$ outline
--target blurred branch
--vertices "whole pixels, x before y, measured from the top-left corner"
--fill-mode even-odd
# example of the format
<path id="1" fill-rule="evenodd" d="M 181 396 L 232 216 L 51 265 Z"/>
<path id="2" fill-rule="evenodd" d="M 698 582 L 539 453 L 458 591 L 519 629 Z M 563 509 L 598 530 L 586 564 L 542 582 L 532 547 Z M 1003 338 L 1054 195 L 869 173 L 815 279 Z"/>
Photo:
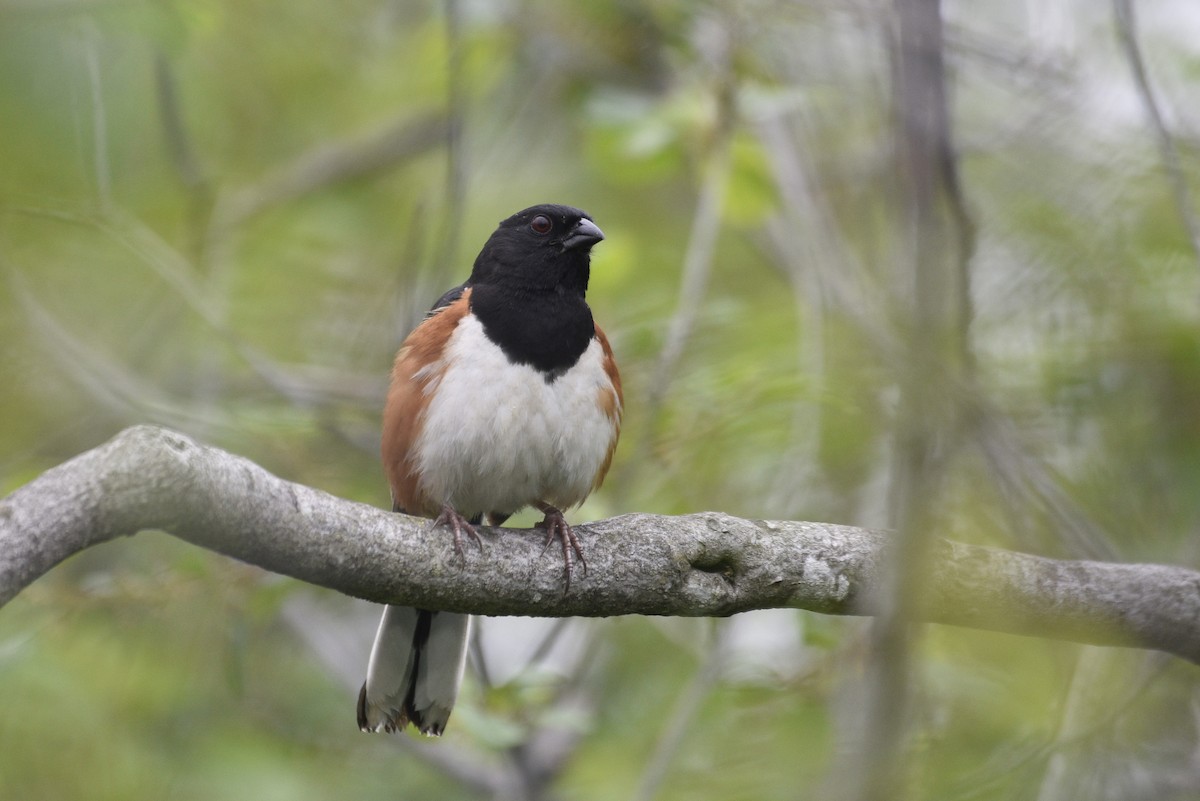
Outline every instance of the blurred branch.
<path id="1" fill-rule="evenodd" d="M 1055 545 L 1071 557 L 1110 560 L 1118 558 L 1118 550 L 1108 533 L 1063 489 L 1066 482 L 1050 465 L 1027 452 L 1017 425 L 984 398 L 975 397 L 968 435 L 986 462 L 993 483 L 1008 502 L 1003 505 L 1004 511 L 1012 517 L 1021 547 L 1035 547 L 1037 527 L 1032 523 L 1039 513 L 1044 513 L 1052 520 Z"/>
<path id="2" fill-rule="evenodd" d="M 683 265 L 682 276 L 677 306 L 668 324 L 667 334 L 653 373 L 656 379 L 649 392 L 647 418 L 654 421 L 669 391 L 678 363 L 682 357 L 698 316 L 702 308 L 711 270 L 716 240 L 720 227 L 721 206 L 729 170 L 728 144 L 721 145 L 708 166 L 693 218 Z"/>
<path id="3" fill-rule="evenodd" d="M 438 282 L 445 281 L 456 263 L 458 244 L 464 216 L 468 174 L 464 141 L 464 133 L 466 114 L 466 96 L 463 69 L 464 54 L 462 9 L 459 0 L 442 0 L 447 43 L 446 78 L 446 120 L 444 128 L 445 154 L 445 213 L 440 215 L 440 240 L 434 259 L 432 277 Z"/>
<path id="4" fill-rule="evenodd" d="M 317 146 L 252 185 L 233 191 L 220 199 L 210 235 L 223 234 L 226 230 L 271 207 L 334 184 L 376 174 L 385 169 L 440 145 L 444 140 L 448 123 L 443 114 L 437 113 L 415 119 L 406 114 L 373 133 Z"/>
<path id="5" fill-rule="evenodd" d="M 66 211 L 21 207 L 9 212 L 94 227 L 136 256 L 202 321 L 235 353 L 245 362 L 262 382 L 290 402 L 300 406 L 326 406 L 344 404 L 373 410 L 378 408 L 386 388 L 384 378 L 323 366 L 281 364 L 248 343 L 225 322 L 219 308 L 201 288 L 188 259 L 143 222 L 112 207 L 97 216 Z M 4 276 L 24 311 L 74 378 L 90 372 L 90 365 L 110 364 L 109 376 L 115 380 L 89 386 L 99 392 L 103 387 L 134 386 L 129 380 L 133 373 L 74 334 L 40 303 L 15 268 L 0 264 Z M 128 396 L 132 408 L 145 408 L 153 405 L 138 400 L 163 394 L 143 388 Z M 209 410 L 197 412 L 203 418 L 212 420 L 220 416 Z M 158 422 L 182 422 L 185 417 L 155 418 Z"/>
<path id="6" fill-rule="evenodd" d="M 816 149 L 802 135 L 801 115 L 761 114 L 754 121 L 758 139 L 770 159 L 771 173 L 781 197 L 780 211 L 767 222 L 762 243 L 775 264 L 781 265 L 791 287 L 798 325 L 796 350 L 799 372 L 819 387 L 831 387 L 830 368 L 836 363 L 833 340 L 827 337 L 827 327 L 835 320 L 849 320 L 880 355 L 880 364 L 898 364 L 894 338 L 879 310 L 885 307 L 877 285 L 871 281 L 862 261 L 854 254 L 826 194 L 819 190 L 811 155 Z M 786 508 L 797 499 L 796 486 L 804 486 L 811 470 L 820 463 L 820 441 L 827 424 L 827 405 L 800 394 L 796 401 L 786 469 L 777 470 L 770 493 L 773 508 Z"/>
<path id="7" fill-rule="evenodd" d="M 109 157 L 108 136 L 108 123 L 103 88 L 99 52 L 101 35 L 89 19 L 84 26 L 82 47 L 88 78 L 92 128 L 92 151 L 93 167 L 99 204 L 105 208 L 111 206 L 112 198 L 112 175 Z"/>
<path id="8" fill-rule="evenodd" d="M 685 253 L 677 307 L 668 324 L 667 334 L 653 373 L 655 380 L 649 391 L 646 417 L 653 425 L 668 393 L 675 372 L 702 308 L 712 266 L 717 237 L 721 227 L 722 208 L 731 166 L 731 146 L 736 116 L 736 88 L 730 69 L 732 34 L 714 20 L 709 20 L 715 41 L 709 59 L 717 73 L 715 91 L 716 115 L 710 150 L 702 159 L 702 180 Z"/>
<path id="9" fill-rule="evenodd" d="M 725 632 L 715 624 L 709 627 L 710 640 L 702 661 L 692 678 L 681 690 L 661 731 L 640 778 L 631 801 L 653 801 L 666 777 L 671 765 L 679 752 L 685 737 L 692 729 L 705 701 L 715 688 L 725 668 L 727 660 L 727 647 L 723 636 Z"/>
<path id="10" fill-rule="evenodd" d="M 154 64 L 155 85 L 164 142 L 173 168 L 188 196 L 189 208 L 189 249 L 198 254 L 204 245 L 204 236 L 214 199 L 214 190 L 211 178 L 197 153 L 187 126 L 174 67 L 163 51 L 155 53 Z"/>
<path id="11" fill-rule="evenodd" d="M 150 419 L 158 422 L 181 425 L 229 428 L 231 421 L 225 413 L 178 402 L 155 386 L 145 381 L 125 365 L 100 349 L 74 335 L 59 320 L 37 301 L 19 273 L 0 263 L 4 280 L 33 330 L 46 345 L 53 361 L 57 363 L 62 374 L 68 378 L 99 406 L 128 419 Z"/>
<path id="12" fill-rule="evenodd" d="M 1115 23 L 1117 36 L 1130 66 L 1136 88 L 1155 137 L 1180 218 L 1185 228 L 1197 262 L 1200 266 L 1200 226 L 1174 140 L 1167 128 L 1148 76 L 1138 40 L 1133 0 L 1113 0 Z"/>
<path id="13" fill-rule="evenodd" d="M 699 158 L 700 186 L 684 254 L 679 290 L 675 310 L 668 322 L 664 341 L 652 371 L 653 379 L 648 389 L 643 416 L 653 433 L 658 423 L 677 370 L 704 304 L 721 226 L 722 208 L 732 166 L 732 141 L 737 113 L 736 85 L 731 70 L 732 33 L 713 19 L 706 19 L 709 42 L 708 62 L 716 72 L 714 89 L 715 117 L 708 149 Z M 651 462 L 656 438 L 652 435 L 640 438 L 631 463 L 644 465 Z M 640 471 L 630 469 L 616 484 L 616 493 L 621 497 L 631 482 L 636 481 Z"/>
<path id="14" fill-rule="evenodd" d="M 759 140 L 770 157 L 772 175 L 783 199 L 780 214 L 767 222 L 766 241 L 775 262 L 784 265 L 790 281 L 803 286 L 802 298 L 817 298 L 812 310 L 818 314 L 825 306 L 852 320 L 886 362 L 897 356 L 893 333 L 880 318 L 879 310 L 884 304 L 881 294 L 871 280 L 863 263 L 853 252 L 825 195 L 809 176 L 814 170 L 802 160 L 812 144 L 794 140 L 781 116 L 764 116 L 755 121 Z"/>
<path id="15" fill-rule="evenodd" d="M 1109 699 L 1101 686 L 1107 653 L 1086 647 L 1078 656 L 1060 716 L 1055 746 L 1049 756 L 1036 801 L 1061 801 L 1081 797 L 1081 782 L 1086 782 L 1091 774 L 1080 770 L 1078 764 L 1084 757 L 1079 748 L 1063 748 L 1064 743 L 1078 744 L 1083 738 L 1083 733 L 1095 727 L 1092 721 L 1106 706 Z"/>
<path id="16" fill-rule="evenodd" d="M 74 17 L 80 14 L 140 5 L 141 0 L 1 0 L 0 5 L 0 14 L 9 15 L 48 16 Z"/>
<path id="17" fill-rule="evenodd" d="M 162 51 L 155 54 L 154 65 L 155 85 L 163 129 L 164 140 L 171 163 L 185 188 L 206 197 L 211 194 L 211 183 L 197 155 L 187 128 L 172 64 Z"/>
<path id="18" fill-rule="evenodd" d="M 969 385 L 975 368 L 970 338 L 972 312 L 969 269 L 975 246 L 974 228 L 960 183 L 952 131 L 940 0 L 893 0 L 891 85 L 897 183 L 894 214 L 899 224 L 896 266 L 896 319 L 900 320 L 904 368 L 898 377 L 899 409 L 892 439 L 887 517 L 898 532 L 887 545 L 878 593 L 880 615 L 870 628 L 870 656 L 863 684 L 864 711 L 868 718 L 861 749 L 852 752 L 841 770 L 851 799 L 903 798 L 914 703 L 914 642 L 930 585 L 937 542 L 933 535 L 949 461 L 961 443 L 962 411 L 956 385 Z"/>
<path id="19" fill-rule="evenodd" d="M 1039 763 L 1050 769 L 1057 755 L 1066 751 L 1097 750 L 1096 740 L 1113 737 L 1117 728 L 1127 721 L 1130 714 L 1147 705 L 1146 693 L 1160 679 L 1170 663 L 1170 657 L 1159 653 L 1141 653 L 1142 665 L 1130 686 L 1122 688 L 1119 699 L 1097 691 L 1085 701 L 1091 705 L 1093 722 L 1085 727 L 1078 727 L 1072 736 L 1064 736 L 1063 726 L 1068 717 L 1077 713 L 1072 711 L 1072 704 L 1078 703 L 1076 689 L 1080 667 L 1085 660 L 1093 660 L 1100 655 L 1115 652 L 1082 647 L 1077 653 L 1075 673 L 1071 680 L 1066 701 L 1059 713 L 1059 730 L 1048 740 L 1037 734 L 1028 735 L 1004 748 L 995 756 L 957 779 L 953 788 L 946 793 L 947 797 L 961 799 L 986 797 L 987 793 L 997 793 L 1013 785 L 1013 777 Z M 1047 784 L 1044 776 L 1042 786 Z"/>
<path id="20" fill-rule="evenodd" d="M 490 615 L 603 616 L 630 614 L 722 616 L 758 608 L 801 608 L 829 614 L 864 615 L 880 611 L 877 591 L 893 535 L 861 528 L 809 522 L 746 520 L 715 512 L 684 516 L 626 515 L 576 527 L 587 546 L 590 571 L 563 594 L 559 567 L 543 554 L 543 536 L 523 530 L 486 528 L 487 553 L 457 560 L 449 536 L 429 530 L 427 521 L 344 500 L 276 477 L 250 461 L 162 428 L 141 425 L 45 473 L 0 502 L 0 603 L 5 603 L 65 558 L 94 545 L 147 530 L 164 531 L 192 543 L 275 572 L 371 601 Z M 925 621 L 1097 644 L 1159 649 L 1200 664 L 1200 573 L 1180 567 L 1059 560 L 936 539 L 931 543 L 925 602 L 917 615 Z"/>

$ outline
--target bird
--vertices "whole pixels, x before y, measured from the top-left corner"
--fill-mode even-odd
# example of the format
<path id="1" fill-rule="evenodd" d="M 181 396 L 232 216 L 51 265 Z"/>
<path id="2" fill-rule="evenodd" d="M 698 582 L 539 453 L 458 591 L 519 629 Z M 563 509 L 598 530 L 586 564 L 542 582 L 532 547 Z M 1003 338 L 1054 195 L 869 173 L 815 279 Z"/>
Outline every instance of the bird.
<path id="1" fill-rule="evenodd" d="M 476 527 L 485 520 L 496 527 L 522 508 L 534 507 L 544 514 L 545 550 L 557 539 L 563 557 L 566 593 L 570 590 L 573 557 L 587 575 L 583 547 L 563 514 L 600 486 L 612 462 L 620 431 L 624 403 L 620 377 L 609 340 L 594 320 L 586 300 L 592 247 L 606 237 L 587 212 L 567 205 L 543 204 L 529 207 L 501 221 L 479 252 L 467 281 L 445 292 L 397 350 L 383 416 L 381 455 L 392 498 L 393 511 L 432 518 L 431 528 L 448 528 L 458 557 L 465 560 L 464 541 L 481 544 Z M 470 615 L 386 605 L 377 633 L 357 706 L 358 725 L 364 732 L 401 731 L 410 723 L 424 735 L 442 735 L 461 684 L 471 623 Z"/>

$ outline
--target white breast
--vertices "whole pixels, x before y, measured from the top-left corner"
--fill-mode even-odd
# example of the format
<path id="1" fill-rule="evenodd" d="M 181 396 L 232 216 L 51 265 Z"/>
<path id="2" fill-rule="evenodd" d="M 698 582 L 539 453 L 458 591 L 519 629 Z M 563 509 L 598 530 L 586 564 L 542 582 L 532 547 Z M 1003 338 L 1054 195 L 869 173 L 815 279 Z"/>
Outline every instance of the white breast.
<path id="1" fill-rule="evenodd" d="M 511 513 L 540 500 L 565 509 L 582 502 L 591 489 L 615 433 L 615 423 L 600 406 L 600 398 L 613 387 L 603 365 L 604 354 L 600 343 L 594 338 L 574 366 L 550 383 L 534 367 L 511 364 L 501 349 L 486 337 L 481 322 L 469 315 L 458 324 L 448 344 L 443 361 L 430 371 L 442 374 L 425 388 L 431 396 L 416 448 L 417 467 L 425 494 L 469 516 L 488 512 Z"/>

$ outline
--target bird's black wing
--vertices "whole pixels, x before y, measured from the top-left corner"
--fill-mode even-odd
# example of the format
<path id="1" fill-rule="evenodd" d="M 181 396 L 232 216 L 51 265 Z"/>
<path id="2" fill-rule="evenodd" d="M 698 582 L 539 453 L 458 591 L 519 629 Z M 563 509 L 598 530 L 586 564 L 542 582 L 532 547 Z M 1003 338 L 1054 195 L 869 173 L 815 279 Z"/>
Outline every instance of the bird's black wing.
<path id="1" fill-rule="evenodd" d="M 449 290 L 442 295 L 426 314 L 427 318 L 444 308 L 450 305 L 461 297 L 464 292 L 469 286 L 469 281 L 464 283 Z"/>

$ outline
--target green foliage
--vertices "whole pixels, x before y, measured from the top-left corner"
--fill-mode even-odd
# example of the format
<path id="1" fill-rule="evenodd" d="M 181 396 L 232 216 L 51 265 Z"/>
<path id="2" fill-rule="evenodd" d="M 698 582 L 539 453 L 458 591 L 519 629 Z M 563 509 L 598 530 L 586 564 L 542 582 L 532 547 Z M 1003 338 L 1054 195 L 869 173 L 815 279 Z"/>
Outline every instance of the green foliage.
<path id="1" fill-rule="evenodd" d="M 495 221 L 534 201 L 570 202 L 590 210 L 609 237 L 595 252 L 590 300 L 621 361 L 627 400 L 625 431 L 607 486 L 574 516 L 702 510 L 883 525 L 902 363 L 895 358 L 906 266 L 889 108 L 885 21 L 825 4 L 704 2 L 484 3 L 307 2 L 101 3 L 0 6 L 0 467 L 0 493 L 137 422 L 162 422 L 252 458 L 285 477 L 368 503 L 387 503 L 377 460 L 378 412 L 394 347 L 442 290 L 461 280 Z M 970 332 L 994 448 L 961 445 L 937 517 L 954 538 L 1078 557 L 1080 531 L 1115 558 L 1193 563 L 1200 520 L 1200 269 L 1143 123 L 1094 99 L 1125 67 L 1111 58 L 1109 29 L 1083 19 L 1068 60 L 1023 32 L 1034 24 L 1002 2 L 964 9 L 950 44 L 960 165 L 979 237 L 970 265 L 975 313 Z M 480 793 L 387 739 L 357 733 L 352 706 L 375 612 L 152 535 L 83 553 L 0 610 L 0 793 L 6 799 L 482 797 Z M 933 629 L 921 640 L 916 743 L 906 790 L 912 799 L 1036 798 L 1062 763 L 1077 797 L 1116 798 L 1142 774 L 1168 784 L 1189 766 L 1191 672 L 1146 657 L 978 632 Z M 683 690 L 702 675 L 711 651 L 696 621 L 617 620 L 587 626 L 586 665 L 566 678 L 538 661 L 491 685 L 472 677 L 442 746 L 468 746 L 482 767 L 511 765 L 547 726 L 579 739 L 550 792 L 578 799 L 629 798 L 642 783 Z M 785 658 L 765 659 L 771 640 L 739 646 L 695 705 L 655 798 L 774 799 L 833 795 L 837 754 L 856 748 L 850 724 L 864 670 L 863 623 L 796 613 Z M 660 360 L 704 181 L 726 169 L 711 274 L 679 364 L 666 373 Z M 1176 109 L 1191 108 L 1196 52 L 1163 29 L 1148 29 Z M 312 598 L 332 616 L 310 627 L 362 633 L 331 656 L 303 637 L 290 610 Z M 1198 187 L 1193 138 L 1180 137 L 1186 181 Z"/>

